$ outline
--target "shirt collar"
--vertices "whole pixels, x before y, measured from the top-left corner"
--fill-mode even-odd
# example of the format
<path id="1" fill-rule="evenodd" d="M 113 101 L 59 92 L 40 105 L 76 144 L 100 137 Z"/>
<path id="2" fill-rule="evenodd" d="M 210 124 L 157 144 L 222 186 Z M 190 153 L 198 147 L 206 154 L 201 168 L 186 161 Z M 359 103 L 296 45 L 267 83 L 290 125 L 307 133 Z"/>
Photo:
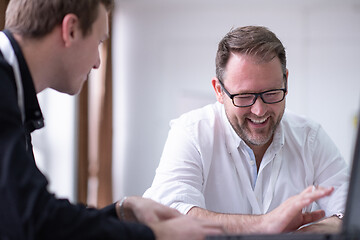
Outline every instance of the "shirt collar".
<path id="1" fill-rule="evenodd" d="M 273 139 L 271 144 L 268 149 L 268 151 L 271 155 L 276 153 L 281 149 L 284 144 L 284 134 L 282 121 L 281 119 L 280 123 L 275 131 Z"/>
<path id="2" fill-rule="evenodd" d="M 24 94 L 25 110 L 25 124 L 28 130 L 31 132 L 44 126 L 44 121 L 43 117 L 38 101 L 33 81 L 29 69 L 19 45 L 16 41 L 12 34 L 8 30 L 3 31 L 10 41 L 17 58 L 19 65 L 23 87 Z"/>

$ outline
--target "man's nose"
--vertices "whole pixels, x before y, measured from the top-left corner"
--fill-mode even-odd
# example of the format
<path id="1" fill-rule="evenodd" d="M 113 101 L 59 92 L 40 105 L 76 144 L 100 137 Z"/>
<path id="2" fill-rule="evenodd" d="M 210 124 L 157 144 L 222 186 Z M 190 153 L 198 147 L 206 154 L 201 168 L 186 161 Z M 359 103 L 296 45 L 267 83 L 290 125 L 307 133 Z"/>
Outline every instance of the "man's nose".
<path id="1" fill-rule="evenodd" d="M 251 112 L 257 116 L 264 116 L 267 110 L 267 104 L 263 102 L 263 101 L 260 96 L 258 96 L 255 102 L 251 107 Z"/>

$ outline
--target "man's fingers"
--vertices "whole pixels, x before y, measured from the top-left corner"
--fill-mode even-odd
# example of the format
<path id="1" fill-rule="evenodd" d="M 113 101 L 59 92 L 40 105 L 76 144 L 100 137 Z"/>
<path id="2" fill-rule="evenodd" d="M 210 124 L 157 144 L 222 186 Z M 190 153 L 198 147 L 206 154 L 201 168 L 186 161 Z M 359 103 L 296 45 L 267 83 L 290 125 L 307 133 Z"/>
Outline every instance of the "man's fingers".
<path id="1" fill-rule="evenodd" d="M 303 213 L 303 225 L 310 223 L 315 222 L 321 219 L 325 216 L 325 212 L 322 210 L 318 210 L 316 211 Z"/>
<path id="2" fill-rule="evenodd" d="M 299 194 L 292 197 L 288 199 L 277 208 L 272 211 L 271 214 L 267 214 L 264 216 L 271 216 L 266 218 L 272 225 L 274 218 L 277 223 L 275 229 L 279 232 L 288 231 L 292 231 L 305 224 L 317 221 L 324 217 L 325 214 L 323 210 L 316 211 L 309 213 L 302 213 L 302 210 L 313 202 L 330 195 L 334 189 L 333 187 L 328 188 L 320 187 L 309 186 L 303 191 Z"/>
<path id="3" fill-rule="evenodd" d="M 334 188 L 332 187 L 327 188 L 323 187 L 308 186 L 304 191 L 300 193 L 300 196 L 305 197 L 313 196 L 314 197 L 325 196 L 329 195 L 333 192 Z"/>
<path id="4" fill-rule="evenodd" d="M 204 235 L 208 236 L 212 236 L 217 235 L 225 234 L 227 233 L 222 230 L 223 229 L 216 228 L 206 228 L 204 231 Z"/>
<path id="5" fill-rule="evenodd" d="M 161 219 L 159 220 L 165 220 L 181 216 L 182 214 L 178 211 L 177 210 L 172 208 L 166 208 L 168 207 L 164 208 L 163 208 L 159 210 L 159 216 L 157 216 Z"/>
<path id="6" fill-rule="evenodd" d="M 315 186 L 310 186 L 308 187 L 299 194 L 311 193 L 313 191 L 314 187 Z"/>
<path id="7" fill-rule="evenodd" d="M 300 208 L 306 207 L 307 206 L 313 202 L 321 198 L 328 196 L 333 192 L 334 188 L 332 187 L 328 188 L 320 187 L 315 187 L 311 186 L 307 188 L 298 196 L 300 197 L 300 201 L 298 203 Z"/>
<path id="8" fill-rule="evenodd" d="M 319 187 L 310 186 L 298 195 L 295 196 L 287 200 L 283 205 L 282 212 L 282 216 L 286 219 L 292 219 L 300 214 L 302 214 L 301 211 L 315 201 L 329 195 L 333 192 L 334 188 L 333 187 L 329 188 Z M 303 214 L 306 224 L 321 219 L 324 215 L 323 211 L 317 211 L 310 213 L 305 213 Z"/>

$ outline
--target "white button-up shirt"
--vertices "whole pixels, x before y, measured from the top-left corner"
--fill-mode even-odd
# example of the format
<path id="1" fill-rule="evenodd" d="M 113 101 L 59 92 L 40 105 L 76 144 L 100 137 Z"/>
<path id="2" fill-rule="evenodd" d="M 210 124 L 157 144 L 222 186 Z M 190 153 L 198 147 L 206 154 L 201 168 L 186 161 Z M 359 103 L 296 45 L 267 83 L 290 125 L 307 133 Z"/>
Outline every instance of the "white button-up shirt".
<path id="1" fill-rule="evenodd" d="M 214 212 L 240 214 L 264 214 L 274 209 L 291 196 L 298 194 L 310 185 L 318 185 L 326 187 L 334 186 L 335 190 L 331 196 L 322 199 L 307 208 L 306 211 L 318 208 L 325 210 L 327 216 L 340 212 L 344 212 L 349 175 L 347 165 L 332 141 L 324 131 L 320 125 L 286 111 L 275 133 L 273 141 L 265 153 L 258 172 L 253 152 L 241 138 L 235 133 L 226 116 L 223 105 L 218 102 L 190 112 L 171 122 L 171 128 L 152 186 L 144 193 L 144 197 L 148 197 L 176 209 L 185 214 L 193 207 L 197 206 Z"/>

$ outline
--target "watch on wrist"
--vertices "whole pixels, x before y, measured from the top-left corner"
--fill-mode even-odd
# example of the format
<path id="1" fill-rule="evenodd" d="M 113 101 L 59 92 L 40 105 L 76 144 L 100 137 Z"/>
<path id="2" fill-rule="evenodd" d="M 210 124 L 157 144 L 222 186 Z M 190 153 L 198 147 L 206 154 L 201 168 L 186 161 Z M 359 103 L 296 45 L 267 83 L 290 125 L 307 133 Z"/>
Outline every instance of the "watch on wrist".
<path id="1" fill-rule="evenodd" d="M 118 207 L 116 209 L 117 214 L 120 220 L 125 220 L 125 215 L 124 202 L 127 198 L 128 197 L 124 197 L 122 200 L 117 203 L 118 205 Z"/>
<path id="2" fill-rule="evenodd" d="M 332 215 L 332 216 L 336 217 L 341 220 L 343 220 L 344 216 L 344 214 L 340 212 L 338 213 L 336 213 Z"/>

